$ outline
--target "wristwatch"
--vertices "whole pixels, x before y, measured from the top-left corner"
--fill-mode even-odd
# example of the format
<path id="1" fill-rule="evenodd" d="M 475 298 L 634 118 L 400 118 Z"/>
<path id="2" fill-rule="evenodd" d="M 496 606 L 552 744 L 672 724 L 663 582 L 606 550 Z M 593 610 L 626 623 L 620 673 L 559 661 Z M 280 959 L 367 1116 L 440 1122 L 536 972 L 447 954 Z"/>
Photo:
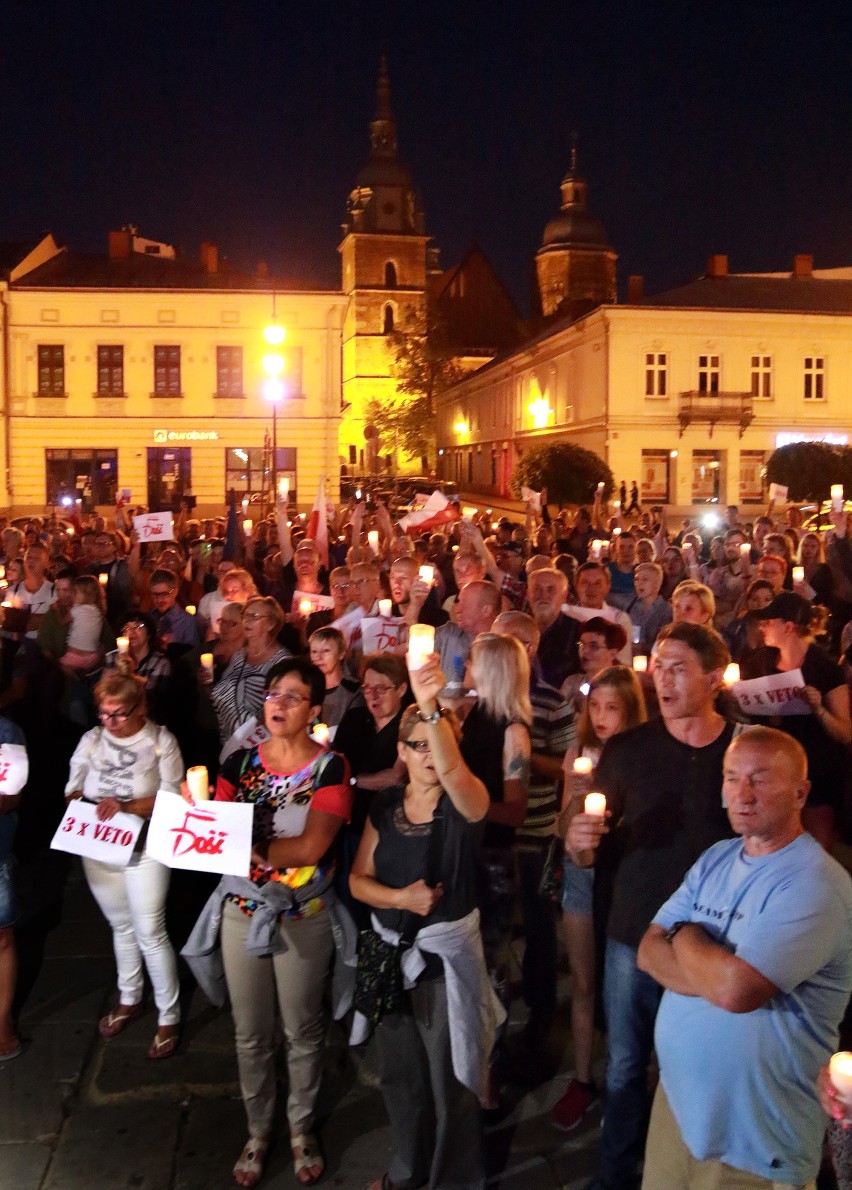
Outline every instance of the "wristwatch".
<path id="1" fill-rule="evenodd" d="M 685 926 L 692 923 L 683 919 L 674 923 L 665 933 L 665 939 L 670 945 L 679 931 Z"/>
<path id="2" fill-rule="evenodd" d="M 429 715 L 421 714 L 421 719 L 425 724 L 434 725 L 444 716 L 444 708 L 439 707 Z"/>

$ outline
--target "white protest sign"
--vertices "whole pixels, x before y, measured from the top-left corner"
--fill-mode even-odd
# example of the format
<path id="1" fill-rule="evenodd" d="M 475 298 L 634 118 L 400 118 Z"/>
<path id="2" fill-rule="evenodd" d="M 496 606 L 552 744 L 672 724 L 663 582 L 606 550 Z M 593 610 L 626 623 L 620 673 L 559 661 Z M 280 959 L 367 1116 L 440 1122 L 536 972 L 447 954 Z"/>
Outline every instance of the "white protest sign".
<path id="1" fill-rule="evenodd" d="M 612 622 L 619 622 L 619 615 L 618 610 L 605 604 L 600 608 L 587 608 L 576 605 L 562 604 L 561 611 L 566 615 L 580 622 L 585 622 L 593 618 L 600 617 Z"/>
<path id="2" fill-rule="evenodd" d="M 763 717 L 812 714 L 809 704 L 800 696 L 805 683 L 801 669 L 793 671 L 737 682 L 731 686 L 731 692 L 736 699 L 741 710 L 751 716 Z"/>
<path id="3" fill-rule="evenodd" d="M 541 511 L 541 493 L 523 485 L 521 493 L 523 501 L 531 506 L 535 511 Z"/>
<path id="4" fill-rule="evenodd" d="M 786 503 L 788 499 L 788 486 L 772 483 L 769 486 L 769 499 L 770 503 Z"/>
<path id="5" fill-rule="evenodd" d="M 364 654 L 385 653 L 393 653 L 401 655 L 406 652 L 408 641 L 408 626 L 401 617 L 365 617 L 361 622 L 361 645 Z"/>
<path id="6" fill-rule="evenodd" d="M 256 717 L 252 717 L 241 725 L 236 730 L 223 746 L 219 758 L 220 764 L 235 751 L 253 748 L 270 738 L 270 734 L 263 723 L 259 723 Z"/>
<path id="7" fill-rule="evenodd" d="M 247 803 L 206 801 L 194 806 L 178 795 L 164 790 L 158 790 L 146 844 L 146 854 L 169 867 L 241 876 L 249 875 L 254 805 Z"/>
<path id="8" fill-rule="evenodd" d="M 339 629 L 343 634 L 347 642 L 347 646 L 351 644 L 353 634 L 361 621 L 365 617 L 365 612 L 361 606 L 355 606 L 333 621 L 332 626 Z"/>
<path id="9" fill-rule="evenodd" d="M 28 777 L 28 759 L 25 745 L 4 743 L 0 746 L 0 795 L 15 796 L 23 789 Z"/>
<path id="10" fill-rule="evenodd" d="M 160 512 L 133 516 L 133 527 L 141 542 L 161 540 L 174 540 L 173 523 L 173 516 L 171 512 Z"/>
<path id="11" fill-rule="evenodd" d="M 298 590 L 294 591 L 291 607 L 291 612 L 299 612 L 302 601 L 306 601 L 311 603 L 311 613 L 321 610 L 333 610 L 334 606 L 334 601 L 332 597 Z"/>
<path id="12" fill-rule="evenodd" d="M 118 866 L 125 866 L 132 856 L 139 834 L 145 821 L 136 815 L 119 812 L 109 819 L 102 821 L 97 818 L 97 805 L 80 799 L 73 799 L 69 804 L 51 843 L 51 849 L 62 851 Z"/>

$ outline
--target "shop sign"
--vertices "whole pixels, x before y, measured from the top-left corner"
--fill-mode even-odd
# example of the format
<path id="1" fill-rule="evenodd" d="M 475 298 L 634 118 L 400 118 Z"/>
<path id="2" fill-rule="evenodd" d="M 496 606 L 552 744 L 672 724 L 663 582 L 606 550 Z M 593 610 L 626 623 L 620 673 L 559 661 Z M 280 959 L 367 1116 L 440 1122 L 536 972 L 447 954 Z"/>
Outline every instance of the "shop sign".
<path id="1" fill-rule="evenodd" d="M 163 444 L 171 442 L 202 442 L 219 440 L 219 432 L 214 430 L 206 431 L 195 430 L 179 431 L 164 429 L 154 429 L 153 434 L 154 443 Z"/>

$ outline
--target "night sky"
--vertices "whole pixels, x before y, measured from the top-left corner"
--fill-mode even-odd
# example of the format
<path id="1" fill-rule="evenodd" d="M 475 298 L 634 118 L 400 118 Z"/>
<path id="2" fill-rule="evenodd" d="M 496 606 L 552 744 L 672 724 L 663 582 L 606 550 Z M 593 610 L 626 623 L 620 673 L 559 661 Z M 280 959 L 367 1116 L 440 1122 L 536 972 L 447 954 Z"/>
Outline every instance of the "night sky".
<path id="1" fill-rule="evenodd" d="M 728 252 L 733 271 L 787 270 L 794 252 L 813 252 L 816 268 L 852 264 L 852 17 L 847 3 L 686 0 L 648 4 L 606 0 L 517 4 L 325 0 L 231 3 L 27 3 L 4 4 L 0 32 L 0 239 L 25 239 L 48 229 L 73 248 L 104 250 L 108 229 L 133 221 L 143 235 L 177 244 L 194 255 L 202 238 L 216 242 L 237 267 L 253 269 L 260 258 L 287 278 L 331 288 L 340 286 L 337 248 L 347 195 L 366 156 L 379 54 L 388 53 L 401 159 L 410 167 L 445 268 L 477 241 L 526 311 L 535 253 L 546 221 L 555 214 L 575 128 L 592 210 L 602 219 L 617 253 L 621 294 L 629 273 L 643 273 L 650 293 L 701 275 L 709 252 Z"/>

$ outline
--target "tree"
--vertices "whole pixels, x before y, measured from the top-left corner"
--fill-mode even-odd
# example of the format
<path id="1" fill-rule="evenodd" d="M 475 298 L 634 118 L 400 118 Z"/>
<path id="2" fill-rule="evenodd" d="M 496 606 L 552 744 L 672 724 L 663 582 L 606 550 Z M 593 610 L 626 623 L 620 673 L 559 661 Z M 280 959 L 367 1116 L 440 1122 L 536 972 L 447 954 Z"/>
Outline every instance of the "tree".
<path id="1" fill-rule="evenodd" d="M 789 487 L 789 498 L 793 501 L 813 500 L 822 502 L 830 497 L 830 489 L 833 484 L 842 484 L 847 492 L 852 492 L 852 448 L 814 441 L 794 443 L 780 447 L 773 452 L 767 464 L 767 481 Z"/>
<path id="2" fill-rule="evenodd" d="M 593 499 L 598 483 L 604 482 L 603 496 L 608 497 L 614 489 L 614 480 L 610 468 L 600 457 L 585 448 L 570 442 L 560 442 L 528 450 L 514 468 L 511 483 L 511 489 L 516 498 L 520 498 L 523 486 L 539 491 L 546 487 L 549 500 L 558 503 L 580 504 Z"/>
<path id="3" fill-rule="evenodd" d="M 422 459 L 426 467 L 430 466 L 436 458 L 435 408 L 438 396 L 465 375 L 452 352 L 443 322 L 433 313 L 426 315 L 409 310 L 401 325 L 385 337 L 391 358 L 390 371 L 397 384 L 397 395 L 388 399 L 378 398 L 369 403 L 367 417 L 378 426 L 384 439 L 413 457 Z"/>

